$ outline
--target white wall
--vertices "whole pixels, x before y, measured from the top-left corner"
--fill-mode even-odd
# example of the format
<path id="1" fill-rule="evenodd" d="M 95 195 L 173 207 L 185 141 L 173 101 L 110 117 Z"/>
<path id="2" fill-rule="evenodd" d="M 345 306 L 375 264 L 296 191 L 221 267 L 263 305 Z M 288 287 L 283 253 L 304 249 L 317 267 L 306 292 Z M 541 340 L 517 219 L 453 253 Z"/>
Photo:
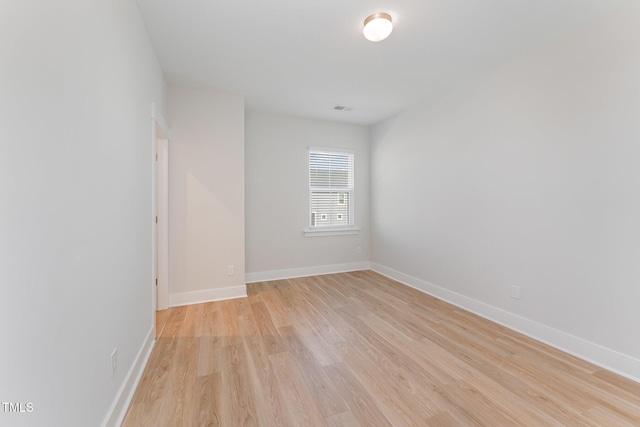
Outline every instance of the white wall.
<path id="1" fill-rule="evenodd" d="M 99 426 L 105 419 L 138 355 L 152 330 L 152 183 L 151 102 L 162 103 L 164 80 L 134 2 L 127 0 L 106 0 L 87 2 L 83 0 L 3 1 L 0 5 L 0 262 L 0 402 L 33 402 L 33 413 L 8 414 L 0 406 L 0 425 Z M 110 353 L 118 347 L 118 369 L 115 378 L 110 378 Z"/>
<path id="2" fill-rule="evenodd" d="M 169 86 L 168 91 L 168 124 L 171 130 L 171 139 L 169 145 L 169 234 L 170 268 L 170 304 L 175 305 L 242 296 L 246 294 L 244 276 L 244 102 L 240 95 Z M 227 266 L 235 266 L 235 274 L 228 277 Z"/>
<path id="3" fill-rule="evenodd" d="M 248 281 L 302 274 L 312 274 L 333 271 L 341 268 L 357 268 L 369 259 L 369 127 L 257 112 L 248 112 L 246 116 L 246 225 L 247 229 L 246 248 L 247 277 Z M 355 225 L 363 230 L 357 235 L 322 237 L 305 237 L 303 231 L 309 227 L 308 174 L 308 146 L 355 149 Z"/>
<path id="4" fill-rule="evenodd" d="M 420 106 L 375 126 L 372 132 L 372 259 L 376 268 L 483 313 L 633 377 L 640 378 L 640 221 L 640 3 L 626 1 L 622 6 L 505 63 L 470 84 L 462 85 L 445 99 Z M 510 284 L 521 287 L 521 300 L 509 299 Z"/>

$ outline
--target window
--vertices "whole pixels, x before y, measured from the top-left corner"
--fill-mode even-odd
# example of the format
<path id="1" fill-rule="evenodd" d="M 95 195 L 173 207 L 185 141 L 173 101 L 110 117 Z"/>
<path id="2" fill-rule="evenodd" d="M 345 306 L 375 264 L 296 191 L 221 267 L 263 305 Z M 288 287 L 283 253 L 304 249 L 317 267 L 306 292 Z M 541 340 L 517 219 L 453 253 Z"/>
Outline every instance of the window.
<path id="1" fill-rule="evenodd" d="M 321 149 L 309 148 L 309 178 L 310 200 L 310 228 L 315 229 L 324 227 L 329 228 L 336 228 L 353 226 L 354 160 L 353 152 L 329 149 Z"/>

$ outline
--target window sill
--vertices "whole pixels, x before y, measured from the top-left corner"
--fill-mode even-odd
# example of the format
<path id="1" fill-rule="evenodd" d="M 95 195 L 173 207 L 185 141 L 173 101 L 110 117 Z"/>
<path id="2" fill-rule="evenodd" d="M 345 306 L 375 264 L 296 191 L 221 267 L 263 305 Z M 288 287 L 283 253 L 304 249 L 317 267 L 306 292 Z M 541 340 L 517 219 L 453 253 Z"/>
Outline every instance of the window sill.
<path id="1" fill-rule="evenodd" d="M 357 227 L 339 228 L 323 227 L 316 228 L 309 228 L 304 230 L 304 237 L 319 237 L 332 236 L 353 235 L 357 235 L 362 230 Z"/>

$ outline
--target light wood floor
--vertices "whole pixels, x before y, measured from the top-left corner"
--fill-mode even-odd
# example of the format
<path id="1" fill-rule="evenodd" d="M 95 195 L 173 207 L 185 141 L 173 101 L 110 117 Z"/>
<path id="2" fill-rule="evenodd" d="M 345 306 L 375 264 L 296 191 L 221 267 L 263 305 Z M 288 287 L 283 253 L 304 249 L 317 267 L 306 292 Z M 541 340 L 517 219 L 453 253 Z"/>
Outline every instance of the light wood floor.
<path id="1" fill-rule="evenodd" d="M 158 313 L 159 337 L 123 425 L 128 426 L 395 426 L 640 426 L 640 385 L 566 354 L 372 272 L 367 271 L 261 283 L 249 285 L 247 298 L 175 308 Z"/>

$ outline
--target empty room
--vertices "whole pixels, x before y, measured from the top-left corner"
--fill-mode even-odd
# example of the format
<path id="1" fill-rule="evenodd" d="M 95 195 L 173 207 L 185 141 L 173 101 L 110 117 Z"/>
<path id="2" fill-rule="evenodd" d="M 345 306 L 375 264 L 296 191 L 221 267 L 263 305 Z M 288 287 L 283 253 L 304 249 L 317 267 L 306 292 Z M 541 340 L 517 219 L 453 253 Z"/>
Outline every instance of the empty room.
<path id="1" fill-rule="evenodd" d="M 636 0 L 409 0 L 369 1 L 75 0 L 0 0 L 0 326 L 0 427 L 207 426 L 640 426 L 640 2 Z"/>

